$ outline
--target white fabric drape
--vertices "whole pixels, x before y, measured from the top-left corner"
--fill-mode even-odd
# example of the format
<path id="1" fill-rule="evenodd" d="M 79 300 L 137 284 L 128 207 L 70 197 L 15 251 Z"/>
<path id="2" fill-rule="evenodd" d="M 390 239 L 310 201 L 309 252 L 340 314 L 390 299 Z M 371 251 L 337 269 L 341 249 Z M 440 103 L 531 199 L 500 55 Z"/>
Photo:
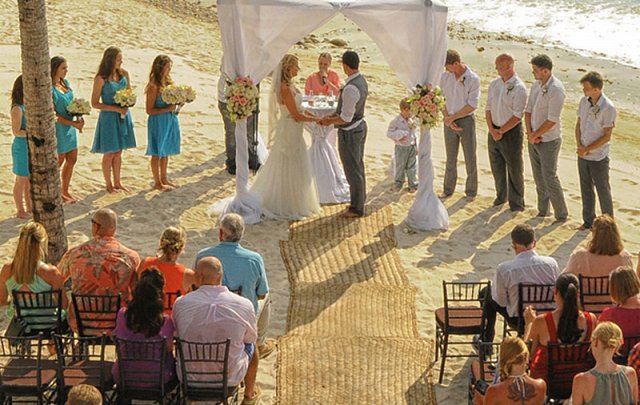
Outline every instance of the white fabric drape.
<path id="1" fill-rule="evenodd" d="M 276 65 L 293 44 L 303 39 L 305 35 L 326 23 L 339 11 L 351 19 L 370 35 L 379 47 L 386 60 L 405 85 L 410 88 L 419 83 L 436 82 L 442 69 L 446 51 L 446 25 L 447 7 L 438 1 L 424 0 L 297 0 L 219 0 L 217 9 L 224 54 L 222 70 L 228 77 L 249 76 L 257 83 L 263 79 Z M 224 211 L 240 213 L 248 224 L 259 222 L 261 210 L 259 200 L 249 194 L 249 176 L 246 134 L 246 120 L 241 120 L 236 127 L 236 195 Z"/>

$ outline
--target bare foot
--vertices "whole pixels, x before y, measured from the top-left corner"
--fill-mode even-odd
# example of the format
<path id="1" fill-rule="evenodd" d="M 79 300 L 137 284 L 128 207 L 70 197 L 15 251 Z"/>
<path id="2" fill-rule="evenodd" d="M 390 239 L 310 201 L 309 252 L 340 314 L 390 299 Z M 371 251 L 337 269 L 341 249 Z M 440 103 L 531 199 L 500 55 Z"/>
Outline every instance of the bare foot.
<path id="1" fill-rule="evenodd" d="M 119 191 L 114 187 L 111 185 L 107 185 L 106 187 L 106 191 L 109 193 L 115 193 Z"/>
<path id="2" fill-rule="evenodd" d="M 120 190 L 125 192 L 129 192 L 130 190 L 126 187 L 121 184 L 118 184 L 113 187 L 117 190 Z"/>
<path id="3" fill-rule="evenodd" d="M 154 184 L 153 188 L 160 191 L 167 191 L 171 189 L 171 188 L 161 183 L 154 183 Z"/>
<path id="4" fill-rule="evenodd" d="M 27 212 L 23 211 L 19 211 L 16 213 L 16 217 L 22 219 L 26 219 L 30 217 L 30 216 Z"/>
<path id="5" fill-rule="evenodd" d="M 67 194 L 62 194 L 62 198 L 65 203 L 72 204 L 77 202 L 77 200 L 71 196 Z"/>
<path id="6" fill-rule="evenodd" d="M 173 188 L 175 188 L 179 187 L 179 183 L 171 181 L 172 180 L 167 179 L 163 179 L 162 181 L 161 179 L 162 184 L 169 186 Z"/>

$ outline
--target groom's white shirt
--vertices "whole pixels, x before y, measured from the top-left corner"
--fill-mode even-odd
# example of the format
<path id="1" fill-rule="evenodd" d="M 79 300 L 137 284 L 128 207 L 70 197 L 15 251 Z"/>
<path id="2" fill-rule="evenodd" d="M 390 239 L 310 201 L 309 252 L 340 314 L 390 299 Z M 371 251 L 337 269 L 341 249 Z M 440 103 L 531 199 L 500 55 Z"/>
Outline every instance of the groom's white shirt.
<path id="1" fill-rule="evenodd" d="M 356 105 L 361 96 L 359 89 L 355 86 L 348 86 L 349 82 L 361 74 L 360 71 L 351 75 L 346 80 L 342 92 L 342 109 L 340 117 L 344 122 L 351 122 L 355 113 Z M 342 129 L 347 131 L 357 127 L 362 122 L 362 118 L 349 126 Z"/>

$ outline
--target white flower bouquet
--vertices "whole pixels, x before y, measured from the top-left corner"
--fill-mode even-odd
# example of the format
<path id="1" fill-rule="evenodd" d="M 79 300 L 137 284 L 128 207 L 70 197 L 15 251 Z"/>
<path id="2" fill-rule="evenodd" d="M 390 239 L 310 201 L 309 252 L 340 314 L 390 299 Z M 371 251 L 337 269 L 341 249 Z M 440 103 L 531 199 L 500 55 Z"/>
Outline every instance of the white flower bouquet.
<path id="1" fill-rule="evenodd" d="M 445 105 L 446 100 L 440 88 L 428 84 L 426 85 L 417 85 L 412 96 L 409 97 L 408 101 L 410 104 L 412 113 L 420 125 L 422 127 L 433 128 L 439 123 L 441 112 Z"/>
<path id="2" fill-rule="evenodd" d="M 227 82 L 227 86 L 225 94 L 227 102 L 227 108 L 230 114 L 230 117 L 233 122 L 246 118 L 252 115 L 257 106 L 259 95 L 259 91 L 257 87 L 249 77 L 238 76 L 233 82 Z"/>
<path id="3" fill-rule="evenodd" d="M 194 101 L 196 97 L 196 93 L 194 89 L 190 86 L 186 85 L 169 85 L 164 88 L 161 93 L 161 97 L 165 103 L 179 106 L 175 112 L 177 114 L 185 103 L 189 103 Z"/>
<path id="4" fill-rule="evenodd" d="M 86 100 L 81 98 L 74 98 L 71 103 L 67 104 L 67 111 L 72 117 L 76 117 L 76 121 L 81 121 L 83 115 L 88 115 L 91 111 L 91 107 L 90 102 Z M 82 129 L 79 129 L 79 132 L 82 133 Z"/>
<path id="5" fill-rule="evenodd" d="M 134 106 L 137 100 L 137 97 L 132 88 L 128 88 L 119 90 L 115 93 L 114 98 L 115 103 L 124 108 L 129 108 Z M 121 114 L 121 119 L 124 120 L 125 116 Z"/>
<path id="6" fill-rule="evenodd" d="M 66 109 L 69 115 L 76 117 L 81 117 L 81 116 L 90 114 L 91 108 L 90 102 L 84 99 L 80 98 L 74 98 L 71 103 L 68 104 Z"/>

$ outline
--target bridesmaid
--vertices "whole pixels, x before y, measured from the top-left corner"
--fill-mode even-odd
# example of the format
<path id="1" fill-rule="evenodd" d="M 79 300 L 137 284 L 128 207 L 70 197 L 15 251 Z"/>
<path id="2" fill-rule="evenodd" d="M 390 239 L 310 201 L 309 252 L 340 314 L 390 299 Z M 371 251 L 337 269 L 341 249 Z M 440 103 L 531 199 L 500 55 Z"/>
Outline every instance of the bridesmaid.
<path id="1" fill-rule="evenodd" d="M 131 84 L 128 72 L 122 68 L 123 56 L 121 50 L 116 47 L 110 47 L 105 50 L 94 80 L 91 102 L 92 107 L 101 110 L 97 121 L 94 141 L 91 152 L 103 154 L 102 167 L 107 192 L 130 191 L 121 184 L 121 175 L 122 149 L 135 148 L 136 144 L 132 118 L 128 108 L 124 108 L 117 105 L 114 100 L 115 93 L 120 90 L 130 88 Z M 126 117 L 121 120 L 121 114 Z M 113 183 L 111 179 L 113 174 Z"/>
<path id="2" fill-rule="evenodd" d="M 14 82 L 11 95 L 11 124 L 14 137 L 11 150 L 13 163 L 13 172 L 16 176 L 13 191 L 13 196 L 17 212 L 16 216 L 23 219 L 28 217 L 32 210 L 30 191 L 29 172 L 29 164 L 27 144 L 26 119 L 24 100 L 22 74 Z"/>
<path id="3" fill-rule="evenodd" d="M 151 156 L 151 169 L 154 181 L 154 188 L 160 190 L 174 189 L 177 185 L 168 179 L 167 172 L 169 157 L 180 153 L 180 130 L 178 118 L 174 112 L 177 106 L 165 103 L 161 96 L 162 90 L 173 82 L 170 76 L 172 65 L 171 59 L 165 55 L 158 55 L 153 62 L 149 76 L 149 82 L 146 87 L 146 111 L 148 115 L 148 144 L 146 155 Z"/>
<path id="4" fill-rule="evenodd" d="M 67 106 L 74 100 L 74 95 L 67 79 L 65 78 L 68 71 L 68 65 L 66 59 L 60 56 L 54 56 L 51 61 L 52 90 L 54 107 L 56 115 L 56 124 L 55 124 L 57 143 L 58 162 L 61 169 L 62 191 L 62 197 L 65 202 L 72 203 L 77 202 L 77 198 L 70 194 L 69 187 L 74 167 L 77 161 L 77 130 L 82 130 L 85 121 L 81 119 L 74 121 L 72 116 L 67 112 Z"/>

